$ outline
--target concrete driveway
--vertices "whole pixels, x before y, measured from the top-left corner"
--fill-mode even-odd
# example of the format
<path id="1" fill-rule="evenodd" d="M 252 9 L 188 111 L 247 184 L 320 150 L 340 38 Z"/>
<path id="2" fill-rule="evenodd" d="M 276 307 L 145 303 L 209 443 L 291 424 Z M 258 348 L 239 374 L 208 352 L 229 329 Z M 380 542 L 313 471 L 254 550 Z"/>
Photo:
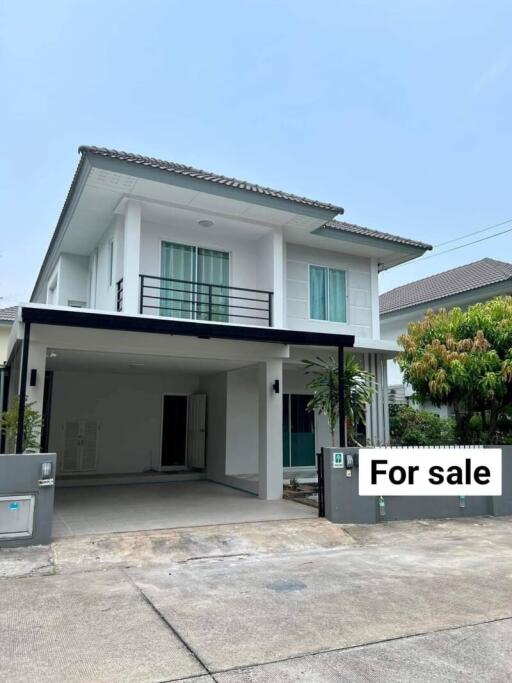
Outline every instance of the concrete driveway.
<path id="1" fill-rule="evenodd" d="M 184 481 L 177 482 L 56 488 L 53 533 L 54 538 L 105 533 L 206 525 L 316 517 L 317 512 L 315 508 L 287 500 L 263 500 L 253 495 L 208 481 Z"/>
<path id="2" fill-rule="evenodd" d="M 339 527 L 317 520 L 239 525 L 187 531 L 187 546 L 183 536 L 164 539 L 161 534 L 178 532 L 138 532 L 144 558 L 138 562 L 134 535 L 131 539 L 133 562 L 128 562 L 122 533 L 114 541 L 101 537 L 78 540 L 62 539 L 51 553 L 43 549 L 0 554 L 0 570 L 22 561 L 29 576 L 0 580 L 0 669 L 5 680 L 46 681 L 161 681 L 193 679 L 229 683 L 241 681 L 450 681 L 471 680 L 506 681 L 512 678 L 512 518 L 481 518 L 454 521 L 389 523 L 375 526 Z"/>

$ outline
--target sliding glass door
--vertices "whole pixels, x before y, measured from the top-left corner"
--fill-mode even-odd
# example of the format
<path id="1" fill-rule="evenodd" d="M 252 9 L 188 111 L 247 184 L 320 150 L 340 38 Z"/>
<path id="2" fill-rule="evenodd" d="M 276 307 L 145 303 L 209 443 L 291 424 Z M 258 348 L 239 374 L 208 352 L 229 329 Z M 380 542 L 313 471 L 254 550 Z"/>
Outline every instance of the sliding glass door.
<path id="1" fill-rule="evenodd" d="M 162 242 L 161 258 L 160 315 L 175 317 L 228 322 L 228 308 L 229 302 L 227 286 L 229 286 L 229 253 L 215 250 L 167 242 Z"/>
<path id="2" fill-rule="evenodd" d="M 163 242 L 161 253 L 161 277 L 159 294 L 160 298 L 160 315 L 184 318 L 194 318 L 193 302 L 194 298 L 193 286 L 190 282 L 194 280 L 195 270 L 195 259 L 194 248 L 186 245 Z M 172 282 L 163 278 L 170 278 L 187 282 Z"/>
<path id="3" fill-rule="evenodd" d="M 311 395 L 283 394 L 283 467 L 307 467 L 314 466 L 316 461 L 315 452 L 315 421 L 314 414 L 307 409 L 307 405 L 311 397 Z"/>
<path id="4" fill-rule="evenodd" d="M 228 252 L 222 252 L 209 249 L 197 248 L 197 279 L 198 283 L 197 319 L 228 322 L 229 299 L 228 290 L 224 287 L 229 285 L 229 256 Z M 202 283 L 210 285 L 223 285 L 223 287 L 209 287 Z"/>

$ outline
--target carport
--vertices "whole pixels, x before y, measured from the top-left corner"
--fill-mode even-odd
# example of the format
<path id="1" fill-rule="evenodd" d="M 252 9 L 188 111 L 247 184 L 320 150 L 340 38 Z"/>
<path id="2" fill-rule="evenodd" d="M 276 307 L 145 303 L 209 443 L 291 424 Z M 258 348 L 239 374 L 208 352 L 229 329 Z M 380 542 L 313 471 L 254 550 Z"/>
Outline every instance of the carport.
<path id="1" fill-rule="evenodd" d="M 56 488 L 53 534 L 55 538 L 70 536 L 101 534 L 115 532 L 202 526 L 210 525 L 310 518 L 317 516 L 316 508 L 286 500 L 263 500 L 248 493 L 208 481 L 204 480 L 175 482 Z"/>
<path id="2" fill-rule="evenodd" d="M 310 354 L 323 347 L 337 348 L 342 361 L 344 346 L 353 346 L 354 338 L 350 336 L 136 316 L 30 305 L 21 307 L 21 318 L 14 327 L 9 365 L 11 374 L 9 398 L 20 395 L 19 434 L 24 420 L 24 397 L 43 414 L 42 451 L 57 453 L 55 535 L 62 535 L 294 518 L 314 516 L 312 509 L 282 499 L 283 475 L 283 366 L 290 357 L 291 345 L 309 347 Z M 178 431 L 183 434 L 181 453 L 174 437 Z M 171 432 L 171 450 L 166 447 L 166 424 Z M 166 397 L 172 397 L 170 416 L 166 412 Z M 185 416 L 172 403 L 183 405 Z"/>

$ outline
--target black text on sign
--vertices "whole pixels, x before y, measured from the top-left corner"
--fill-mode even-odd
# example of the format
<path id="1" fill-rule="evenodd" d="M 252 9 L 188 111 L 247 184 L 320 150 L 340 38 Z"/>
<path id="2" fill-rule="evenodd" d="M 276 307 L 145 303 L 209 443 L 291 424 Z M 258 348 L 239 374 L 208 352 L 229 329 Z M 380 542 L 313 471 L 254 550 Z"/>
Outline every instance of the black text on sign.
<path id="1" fill-rule="evenodd" d="M 501 496 L 501 449 L 461 449 L 454 448 L 424 449 L 420 448 L 410 449 L 403 448 L 383 449 L 361 449 L 359 453 L 359 495 L 398 496 L 479 496 Z"/>

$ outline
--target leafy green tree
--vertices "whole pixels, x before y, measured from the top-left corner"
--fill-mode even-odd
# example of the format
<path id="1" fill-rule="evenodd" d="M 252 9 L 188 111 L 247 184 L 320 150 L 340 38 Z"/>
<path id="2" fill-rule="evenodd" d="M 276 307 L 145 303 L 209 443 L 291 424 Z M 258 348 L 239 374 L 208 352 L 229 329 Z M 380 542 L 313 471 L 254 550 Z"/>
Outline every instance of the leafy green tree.
<path id="1" fill-rule="evenodd" d="M 429 411 L 416 409 L 406 405 L 389 405 L 390 421 L 390 440 L 392 446 L 422 446 L 451 445 L 456 443 L 454 420 L 442 418 L 438 415 Z"/>
<path id="2" fill-rule="evenodd" d="M 40 447 L 40 437 L 42 425 L 42 420 L 39 412 L 33 409 L 34 402 L 25 402 L 23 444 L 23 452 L 30 450 L 38 451 Z M 19 407 L 19 398 L 18 396 L 13 399 L 11 407 L 8 411 L 2 413 L 1 418 L 0 426 L 6 437 L 6 441 L 8 448 L 14 451 L 16 445 L 18 425 Z"/>
<path id="3" fill-rule="evenodd" d="M 477 421 L 481 432 L 481 437 L 494 444 L 499 436 L 498 425 L 506 422 L 512 403 L 512 297 L 505 296 L 471 306 L 466 311 L 456 308 L 450 310 L 428 311 L 423 320 L 409 324 L 408 333 L 398 339 L 403 349 L 397 360 L 406 380 L 413 388 L 416 400 L 421 403 L 430 400 L 434 406 L 451 405 L 454 410 L 459 440 L 469 443 Z"/>
<path id="4" fill-rule="evenodd" d="M 307 373 L 314 376 L 305 386 L 313 392 L 313 396 L 308 403 L 307 408 L 312 412 L 316 411 L 326 416 L 331 436 L 332 446 L 336 446 L 336 430 L 339 418 L 339 400 L 338 361 L 332 355 L 325 360 L 317 356 L 314 360 L 303 360 Z M 372 400 L 375 389 L 375 382 L 373 374 L 363 369 L 354 356 L 348 355 L 345 360 L 344 377 L 344 396 L 346 420 L 347 442 L 359 445 L 356 440 L 356 427 L 359 422 L 366 423 L 366 407 Z"/>

